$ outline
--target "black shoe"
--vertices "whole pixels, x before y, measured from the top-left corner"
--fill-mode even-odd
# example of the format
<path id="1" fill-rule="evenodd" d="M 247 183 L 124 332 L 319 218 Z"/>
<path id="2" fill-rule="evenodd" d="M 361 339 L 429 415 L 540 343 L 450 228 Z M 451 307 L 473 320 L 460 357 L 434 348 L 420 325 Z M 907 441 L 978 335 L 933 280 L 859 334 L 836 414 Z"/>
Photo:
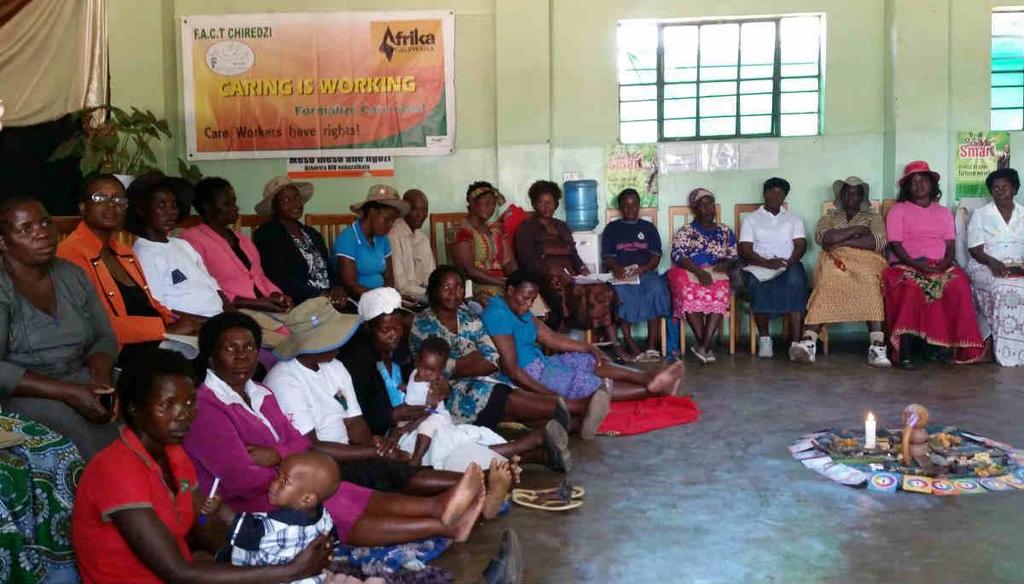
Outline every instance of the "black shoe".
<path id="1" fill-rule="evenodd" d="M 568 409 L 567 405 L 562 397 L 556 397 L 556 409 L 553 418 L 556 421 L 564 428 L 567 433 L 571 431 L 571 415 Z"/>
<path id="2" fill-rule="evenodd" d="M 522 555 L 521 550 L 516 532 L 510 528 L 504 528 L 502 534 L 502 539 L 497 554 L 488 565 L 483 574 L 484 584 L 516 584 L 522 580 Z"/>

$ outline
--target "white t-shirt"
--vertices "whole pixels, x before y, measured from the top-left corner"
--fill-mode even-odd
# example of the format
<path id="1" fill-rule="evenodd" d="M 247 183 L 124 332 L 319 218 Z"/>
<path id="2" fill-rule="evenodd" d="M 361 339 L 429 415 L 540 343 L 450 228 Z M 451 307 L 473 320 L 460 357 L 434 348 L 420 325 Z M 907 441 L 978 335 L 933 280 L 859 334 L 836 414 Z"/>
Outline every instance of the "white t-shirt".
<path id="1" fill-rule="evenodd" d="M 758 255 L 766 259 L 782 258 L 787 259 L 792 255 L 795 239 L 806 239 L 805 229 L 801 218 L 789 212 L 783 206 L 777 215 L 772 215 L 761 206 L 742 221 L 740 236 L 740 242 L 748 242 L 753 244 L 753 251 Z"/>
<path id="2" fill-rule="evenodd" d="M 170 309 L 205 317 L 215 316 L 223 311 L 223 302 L 218 293 L 219 287 L 216 281 L 209 274 L 200 256 L 188 242 L 179 238 L 170 237 L 167 243 L 138 238 L 134 244 L 133 249 L 150 287 L 150 291 L 157 300 Z"/>
<path id="3" fill-rule="evenodd" d="M 279 362 L 272 368 L 263 383 L 272 390 L 281 408 L 301 435 L 316 430 L 317 440 L 345 444 L 349 442 L 345 419 L 362 415 L 351 377 L 344 365 L 335 360 L 319 364 L 319 371 L 312 371 L 295 359 Z"/>

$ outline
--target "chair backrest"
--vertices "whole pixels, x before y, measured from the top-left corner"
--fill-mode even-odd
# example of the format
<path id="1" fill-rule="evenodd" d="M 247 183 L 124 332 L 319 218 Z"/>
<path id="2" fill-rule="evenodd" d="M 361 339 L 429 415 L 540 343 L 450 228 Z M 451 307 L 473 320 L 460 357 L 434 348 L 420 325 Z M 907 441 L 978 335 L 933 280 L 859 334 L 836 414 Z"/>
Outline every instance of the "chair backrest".
<path id="1" fill-rule="evenodd" d="M 873 199 L 868 202 L 873 213 L 877 213 L 881 212 L 882 202 L 876 199 Z M 834 201 L 824 201 L 822 204 L 822 215 L 823 215 L 832 210 L 835 209 Z"/>
<path id="2" fill-rule="evenodd" d="M 733 227 L 738 241 L 741 229 L 742 221 L 745 216 L 755 211 L 762 206 L 762 203 L 737 203 L 734 207 L 734 222 Z"/>
<path id="3" fill-rule="evenodd" d="M 658 207 L 649 207 L 647 208 L 640 208 L 639 217 L 653 223 L 657 228 L 658 222 Z M 620 210 L 608 208 L 610 209 L 606 209 L 605 222 L 605 226 L 609 223 L 622 217 Z"/>
<path id="4" fill-rule="evenodd" d="M 76 216 L 52 216 L 51 219 L 58 229 L 58 242 L 63 241 L 78 225 L 81 220 L 80 216 L 74 215 Z"/>
<path id="5" fill-rule="evenodd" d="M 238 224 L 238 230 L 246 230 L 246 235 L 251 238 L 254 230 L 261 225 L 269 220 L 271 217 L 255 214 L 240 214 Z"/>
<path id="6" fill-rule="evenodd" d="M 455 212 L 453 213 L 439 213 L 431 214 L 430 219 L 430 230 L 428 235 L 430 240 L 432 251 L 437 265 L 448 264 L 448 252 L 446 244 L 446 235 L 449 228 L 465 220 L 468 215 L 466 212 Z"/>
<path id="7" fill-rule="evenodd" d="M 887 217 L 888 213 L 892 208 L 898 201 L 895 199 L 884 199 L 882 203 L 882 210 L 883 220 Z"/>
<path id="8" fill-rule="evenodd" d="M 309 227 L 317 229 L 321 234 L 324 239 L 326 246 L 330 249 L 334 241 L 343 229 L 353 224 L 357 218 L 355 214 L 305 214 L 305 224 Z"/>
<path id="9" fill-rule="evenodd" d="M 668 210 L 670 231 L 669 237 L 670 241 L 675 238 L 675 233 L 685 224 L 693 221 L 693 211 L 691 207 L 686 204 L 681 206 L 670 206 Z M 716 218 L 720 223 L 722 219 L 722 213 L 721 204 L 716 203 Z"/>

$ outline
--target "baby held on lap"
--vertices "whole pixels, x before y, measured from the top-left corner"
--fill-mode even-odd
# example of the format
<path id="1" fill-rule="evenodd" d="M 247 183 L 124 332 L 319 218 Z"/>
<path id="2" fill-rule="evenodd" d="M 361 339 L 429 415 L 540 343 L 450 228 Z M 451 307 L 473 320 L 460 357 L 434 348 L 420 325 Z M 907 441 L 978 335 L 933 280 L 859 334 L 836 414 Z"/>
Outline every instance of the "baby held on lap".
<path id="1" fill-rule="evenodd" d="M 256 566 L 279 565 L 289 563 L 319 537 L 321 545 L 334 546 L 334 523 L 321 504 L 338 489 L 340 478 L 338 466 L 331 458 L 319 452 L 304 452 L 289 456 L 281 462 L 278 477 L 269 485 L 269 501 L 277 510 L 269 512 L 255 512 L 235 513 L 215 496 L 207 500 L 202 509 L 203 514 L 216 517 L 230 526 L 228 543 L 217 553 L 217 560 L 241 566 Z M 299 581 L 305 584 L 318 584 L 353 581 L 340 574 L 323 574 Z"/>
<path id="2" fill-rule="evenodd" d="M 488 428 L 467 424 L 455 424 L 442 401 L 432 405 L 428 403 L 431 382 L 444 378 L 444 370 L 450 349 L 446 341 L 438 337 L 430 337 L 422 343 L 416 365 L 405 388 L 404 403 L 409 406 L 426 406 L 426 413 L 418 419 L 406 423 L 399 428 L 401 435 L 398 442 L 400 448 L 411 454 L 410 464 L 417 466 L 424 465 L 451 471 L 463 471 L 471 462 L 476 462 L 483 468 L 488 468 L 492 460 L 505 461 L 503 457 L 488 446 L 506 443 L 503 438 Z"/>

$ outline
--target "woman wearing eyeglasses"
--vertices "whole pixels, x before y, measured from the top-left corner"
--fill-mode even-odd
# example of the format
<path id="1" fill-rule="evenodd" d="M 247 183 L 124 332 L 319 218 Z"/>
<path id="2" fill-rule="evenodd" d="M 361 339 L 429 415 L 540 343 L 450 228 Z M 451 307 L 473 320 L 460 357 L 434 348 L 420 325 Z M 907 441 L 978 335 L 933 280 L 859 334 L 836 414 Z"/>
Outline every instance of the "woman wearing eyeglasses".
<path id="1" fill-rule="evenodd" d="M 201 323 L 192 316 L 176 315 L 154 299 L 133 251 L 116 240 L 115 233 L 123 227 L 128 202 L 123 185 L 114 175 L 102 174 L 88 180 L 81 191 L 79 207 L 82 220 L 73 232 L 58 246 L 57 255 L 83 268 L 99 295 L 116 336 L 120 353 L 118 363 L 128 362 L 141 350 L 157 345 L 163 340 L 165 332 L 184 335 L 196 335 Z"/>

